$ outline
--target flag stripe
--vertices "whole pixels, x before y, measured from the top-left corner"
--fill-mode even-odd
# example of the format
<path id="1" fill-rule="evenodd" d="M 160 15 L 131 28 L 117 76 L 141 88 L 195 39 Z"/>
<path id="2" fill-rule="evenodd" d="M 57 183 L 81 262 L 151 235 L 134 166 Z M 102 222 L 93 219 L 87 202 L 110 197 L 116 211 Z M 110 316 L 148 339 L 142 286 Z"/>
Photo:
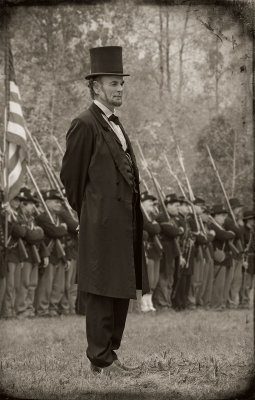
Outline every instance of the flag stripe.
<path id="1" fill-rule="evenodd" d="M 23 115 L 22 110 L 20 104 L 15 101 L 10 101 L 9 104 L 9 111 L 12 113 L 16 114 L 21 117 L 22 117 L 23 120 Z"/>
<path id="2" fill-rule="evenodd" d="M 10 92 L 12 92 L 16 94 L 18 98 L 18 100 L 19 102 L 21 98 L 20 95 L 19 89 L 18 87 L 14 81 L 10 80 Z"/>
<path id="3" fill-rule="evenodd" d="M 13 63 L 13 59 L 10 46 L 9 49 L 9 65 L 7 66 L 9 69 L 9 99 L 7 100 L 8 112 L 7 120 L 6 137 L 8 148 L 8 164 L 7 164 L 9 200 L 15 197 L 23 184 L 26 164 L 27 142 L 27 137 L 21 104 L 20 100 L 21 100 L 20 92 L 15 80 L 15 75 Z M 6 166 L 5 168 L 5 174 L 6 172 Z"/>
<path id="4" fill-rule="evenodd" d="M 18 125 L 22 127 L 22 131 L 23 133 L 22 135 L 23 139 L 27 139 L 26 133 L 24 127 L 25 123 L 24 125 L 24 118 L 17 114 L 12 112 L 10 112 L 9 115 L 9 120 Z M 17 133 L 18 135 L 18 132 Z"/>
<path id="5" fill-rule="evenodd" d="M 20 100 L 17 94 L 13 92 L 10 92 L 10 100 L 19 104 L 20 104 Z"/>
<path id="6" fill-rule="evenodd" d="M 24 139 L 22 140 L 26 141 L 26 132 L 23 126 L 18 123 L 14 122 L 9 120 L 8 122 L 7 129 L 7 133 L 15 134 L 16 135 Z"/>

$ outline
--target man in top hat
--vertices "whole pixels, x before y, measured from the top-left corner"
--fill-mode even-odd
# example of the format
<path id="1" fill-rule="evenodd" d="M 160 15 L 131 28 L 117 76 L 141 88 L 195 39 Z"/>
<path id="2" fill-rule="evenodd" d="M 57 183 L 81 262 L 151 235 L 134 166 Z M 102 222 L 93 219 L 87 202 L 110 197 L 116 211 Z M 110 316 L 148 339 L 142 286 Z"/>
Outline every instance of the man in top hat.
<path id="1" fill-rule="evenodd" d="M 147 272 L 143 261 L 143 219 L 140 207 L 139 178 L 135 157 L 129 138 L 115 113 L 115 107 L 121 107 L 124 82 L 123 77 L 128 75 L 123 72 L 122 59 L 122 48 L 118 46 L 109 46 L 90 49 L 91 73 L 86 76 L 93 101 L 92 105 L 73 120 L 67 135 L 66 150 L 63 160 L 61 172 L 61 179 L 65 187 L 68 201 L 78 215 L 80 227 L 79 233 L 78 268 L 78 290 L 86 294 L 86 331 L 88 344 L 87 355 L 91 363 L 91 372 L 99 374 L 104 371 L 120 373 L 128 368 L 119 362 L 116 351 L 120 346 L 130 299 L 136 299 L 136 289 L 142 289 L 143 293 L 149 292 Z"/>
<path id="2" fill-rule="evenodd" d="M 239 293 L 242 283 L 242 272 L 243 258 L 244 234 L 243 211 L 243 206 L 238 198 L 230 198 L 229 201 L 231 207 L 236 221 L 236 224 L 230 214 L 226 219 L 224 225 L 225 229 L 233 231 L 235 234 L 235 238 L 233 244 L 238 251 L 232 251 L 232 265 L 228 270 L 226 276 L 226 284 L 227 288 L 226 299 L 226 306 L 230 308 L 238 308 L 240 298 Z"/>

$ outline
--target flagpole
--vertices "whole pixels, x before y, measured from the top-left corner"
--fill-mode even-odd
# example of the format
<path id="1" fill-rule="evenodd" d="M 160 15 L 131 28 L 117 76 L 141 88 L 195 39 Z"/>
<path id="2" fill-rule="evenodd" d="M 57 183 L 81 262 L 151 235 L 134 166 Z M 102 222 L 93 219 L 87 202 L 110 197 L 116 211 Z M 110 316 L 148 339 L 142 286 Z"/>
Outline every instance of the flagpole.
<path id="1" fill-rule="evenodd" d="M 10 86 L 9 73 L 9 43 L 8 20 L 8 10 L 6 5 L 4 12 L 4 24 L 5 46 L 5 100 L 4 123 L 4 134 L 3 141 L 4 163 L 3 175 L 4 181 L 4 202 L 8 202 L 9 198 L 8 197 L 9 190 L 8 167 L 8 161 L 9 145 L 7 141 L 7 127 L 9 111 L 9 95 L 10 91 L 9 84 Z M 8 239 L 8 214 L 5 210 L 5 247 L 7 247 Z"/>

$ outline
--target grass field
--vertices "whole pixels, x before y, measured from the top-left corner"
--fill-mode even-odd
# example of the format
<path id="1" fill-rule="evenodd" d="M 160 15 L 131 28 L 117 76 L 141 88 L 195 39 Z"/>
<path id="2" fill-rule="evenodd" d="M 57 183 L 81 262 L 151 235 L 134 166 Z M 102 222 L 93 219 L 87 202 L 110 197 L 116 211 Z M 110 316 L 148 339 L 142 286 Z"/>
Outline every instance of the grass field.
<path id="1" fill-rule="evenodd" d="M 88 360 L 85 355 L 86 346 L 85 329 L 85 317 L 77 316 L 49 319 L 19 320 L 0 321 L 1 349 L 1 385 L 5 393 L 19 398 L 70 399 L 120 399 L 130 397 L 140 399 L 154 398 L 177 399 L 222 399 L 245 389 L 254 373 L 253 344 L 253 310 L 230 310 L 221 312 L 199 310 L 176 312 L 172 311 L 161 313 L 143 315 L 129 312 L 121 349 L 118 353 L 120 359 L 130 364 L 143 363 L 139 375 L 135 377 L 121 377 L 111 378 L 106 376 L 96 377 L 90 373 Z"/>

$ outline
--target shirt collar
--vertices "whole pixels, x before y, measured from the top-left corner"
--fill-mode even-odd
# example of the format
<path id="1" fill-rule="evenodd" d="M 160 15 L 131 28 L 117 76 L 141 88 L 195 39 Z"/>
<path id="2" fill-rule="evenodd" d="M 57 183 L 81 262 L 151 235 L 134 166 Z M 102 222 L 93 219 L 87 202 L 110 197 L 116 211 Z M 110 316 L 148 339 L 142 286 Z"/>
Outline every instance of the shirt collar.
<path id="1" fill-rule="evenodd" d="M 94 100 L 94 104 L 100 108 L 106 116 L 108 119 L 113 113 L 115 112 L 113 112 L 103 104 L 97 100 Z"/>

